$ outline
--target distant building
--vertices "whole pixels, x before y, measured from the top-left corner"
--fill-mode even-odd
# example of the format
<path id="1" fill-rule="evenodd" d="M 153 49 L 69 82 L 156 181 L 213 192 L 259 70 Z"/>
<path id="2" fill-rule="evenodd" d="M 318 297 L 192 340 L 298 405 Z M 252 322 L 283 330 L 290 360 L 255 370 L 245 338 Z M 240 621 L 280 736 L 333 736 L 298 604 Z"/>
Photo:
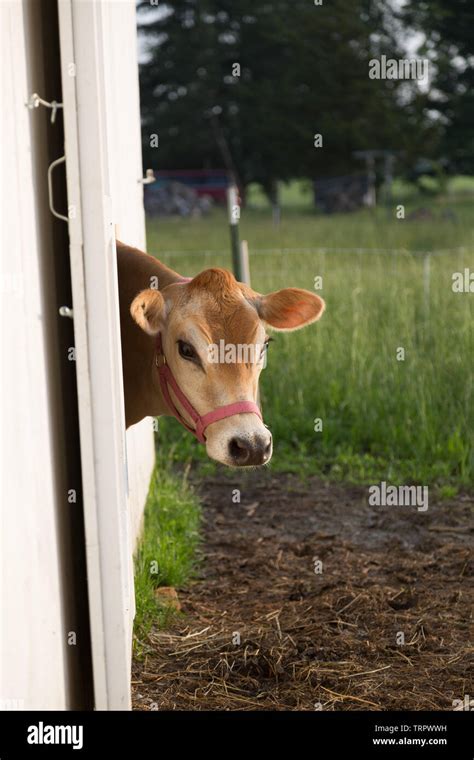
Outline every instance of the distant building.
<path id="1" fill-rule="evenodd" d="M 358 209 L 364 206 L 369 206 L 369 181 L 366 174 L 356 174 L 316 180 L 315 179 L 313 184 L 314 198 L 315 205 L 325 214 L 350 212 Z"/>

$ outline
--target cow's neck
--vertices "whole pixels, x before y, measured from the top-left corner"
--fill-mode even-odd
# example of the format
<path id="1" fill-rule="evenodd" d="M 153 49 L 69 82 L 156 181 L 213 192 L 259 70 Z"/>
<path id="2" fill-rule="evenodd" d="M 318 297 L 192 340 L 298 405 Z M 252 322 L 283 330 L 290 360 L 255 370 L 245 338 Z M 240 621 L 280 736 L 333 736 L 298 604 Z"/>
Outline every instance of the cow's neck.
<path id="1" fill-rule="evenodd" d="M 135 296 L 142 290 L 152 287 L 153 278 L 157 278 L 159 290 L 180 279 L 179 275 L 151 256 L 117 241 L 117 251 L 120 310 L 123 376 L 127 427 L 148 416 L 155 416 L 167 413 L 167 408 L 163 399 L 155 366 L 155 339 L 147 335 L 133 320 L 130 313 L 130 306 Z"/>

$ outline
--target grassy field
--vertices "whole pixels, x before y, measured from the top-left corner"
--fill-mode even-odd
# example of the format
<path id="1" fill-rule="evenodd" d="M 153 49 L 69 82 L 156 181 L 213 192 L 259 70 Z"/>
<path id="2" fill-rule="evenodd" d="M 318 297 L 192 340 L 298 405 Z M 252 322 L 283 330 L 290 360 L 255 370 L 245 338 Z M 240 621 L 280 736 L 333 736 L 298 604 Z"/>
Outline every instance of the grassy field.
<path id="1" fill-rule="evenodd" d="M 170 464 L 171 447 L 167 452 L 162 450 L 157 453 L 156 467 L 152 478 L 145 511 L 145 521 L 143 535 L 135 559 L 135 582 L 136 614 L 134 624 L 134 651 L 136 656 L 141 656 L 146 646 L 145 642 L 147 634 L 154 623 L 164 627 L 174 609 L 164 600 L 160 604 L 155 595 L 155 590 L 159 587 L 173 587 L 180 586 L 189 580 L 195 570 L 200 539 L 199 530 L 201 512 L 199 501 L 187 482 L 186 471 L 179 475 L 172 471 Z"/>
<path id="2" fill-rule="evenodd" d="M 395 249 L 404 249 L 411 252 L 452 249 L 461 246 L 469 247 L 472 253 L 474 238 L 472 222 L 472 203 L 463 199 L 446 205 L 431 201 L 429 205 L 433 217 L 425 221 L 399 220 L 382 209 L 376 212 L 362 211 L 348 215 L 322 216 L 304 208 L 291 207 L 283 211 L 281 224 L 276 228 L 272 223 L 270 212 L 264 209 L 254 208 L 243 210 L 240 226 L 241 237 L 249 242 L 250 252 L 258 250 L 277 252 L 282 249 L 322 248 L 339 250 L 370 249 L 375 253 Z M 148 249 L 163 257 L 172 252 L 190 255 L 186 257 L 173 258 L 172 264 L 192 267 L 193 272 L 203 266 L 216 265 L 216 254 L 220 263 L 230 267 L 229 238 L 226 213 L 217 208 L 211 215 L 203 219 L 161 218 L 148 220 Z M 406 203 L 406 215 L 410 214 L 414 207 L 413 203 Z M 443 215 L 454 212 L 455 219 L 445 219 Z"/>
<path id="3" fill-rule="evenodd" d="M 365 211 L 350 215 L 327 217 L 315 214 L 304 186 L 291 185 L 282 194 L 285 205 L 280 225 L 275 227 L 264 198 L 254 189 L 250 194 L 251 207 L 244 210 L 239 230 L 250 246 L 252 286 L 263 293 L 290 285 L 312 289 L 317 276 L 324 278 L 321 293 L 328 306 L 321 322 L 293 335 L 276 334 L 261 384 L 264 415 L 274 434 L 274 455 L 270 467 L 276 470 L 319 475 L 331 480 L 372 483 L 382 479 L 394 483 L 431 484 L 447 498 L 473 482 L 474 294 L 452 292 L 452 273 L 474 268 L 474 243 L 471 199 L 462 194 L 470 183 L 457 182 L 458 194 L 429 202 L 415 198 L 411 190 L 399 185 L 400 202 L 407 202 L 406 215 L 419 206 L 429 207 L 432 216 L 424 221 L 398 220 L 382 208 L 375 214 Z M 163 626 L 174 612 L 154 595 L 158 586 L 182 587 L 194 573 L 199 544 L 200 506 L 186 479 L 187 464 L 197 462 L 202 472 L 226 471 L 208 460 L 204 450 L 174 419 L 160 418 L 157 442 L 157 467 L 148 498 L 143 538 L 135 562 L 136 608 L 134 651 L 138 658 L 147 652 L 147 633 L 153 625 Z M 148 251 L 182 273 L 190 276 L 209 266 L 230 266 L 227 219 L 223 210 L 216 210 L 206 219 L 160 219 L 148 221 Z M 323 431 L 314 432 L 316 417 L 322 419 Z M 405 349 L 404 361 L 396 360 L 399 347 Z"/>
<path id="4" fill-rule="evenodd" d="M 474 242 L 471 198 L 459 192 L 432 200 L 420 199 L 399 186 L 400 202 L 406 203 L 406 217 L 418 207 L 429 208 L 430 217 L 422 221 L 399 219 L 385 208 L 345 215 L 323 216 L 313 212 L 308 195 L 301 186 L 287 188 L 281 224 L 274 227 L 269 209 L 255 190 L 250 193 L 251 207 L 243 210 L 239 231 L 250 247 L 252 286 L 263 293 L 290 285 L 313 289 L 315 277 L 322 275 L 327 311 L 319 324 L 290 335 L 277 334 L 261 384 L 264 415 L 274 435 L 275 449 L 271 467 L 367 483 L 381 478 L 394 482 L 435 483 L 450 490 L 473 482 L 473 408 L 474 342 L 473 338 L 474 294 L 452 292 L 452 273 L 474 268 Z M 230 266 L 226 213 L 218 209 L 205 219 L 154 219 L 148 221 L 148 251 L 182 273 L 190 276 L 209 266 Z M 203 449 L 173 420 L 161 420 L 161 446 L 167 449 L 174 442 L 176 459 L 206 461 Z M 321 418 L 324 430 L 314 432 L 314 419 Z M 396 358 L 400 347 L 405 351 L 404 361 Z M 459 182 L 456 191 L 467 187 Z"/>

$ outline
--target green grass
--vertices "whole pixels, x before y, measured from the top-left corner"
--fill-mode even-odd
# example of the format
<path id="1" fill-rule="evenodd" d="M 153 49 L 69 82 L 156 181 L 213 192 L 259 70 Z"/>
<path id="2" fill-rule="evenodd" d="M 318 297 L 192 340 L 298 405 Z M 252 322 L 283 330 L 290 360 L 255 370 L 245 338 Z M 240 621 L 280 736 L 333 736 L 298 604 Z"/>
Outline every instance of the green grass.
<path id="1" fill-rule="evenodd" d="M 312 209 L 294 206 L 284 209 L 280 226 L 274 227 L 267 208 L 243 209 L 240 232 L 250 246 L 252 286 L 263 293 L 290 285 L 313 289 L 314 277 L 321 274 L 327 310 L 319 324 L 290 335 L 277 334 L 261 382 L 264 416 L 274 435 L 275 451 L 271 467 L 277 470 L 291 470 L 304 474 L 316 473 L 340 480 L 371 482 L 382 477 L 395 483 L 408 481 L 459 486 L 473 483 L 473 461 L 474 293 L 454 294 L 451 288 L 453 272 L 474 268 L 474 243 L 471 199 L 452 195 L 428 201 L 418 198 L 407 200 L 406 214 L 419 205 L 430 206 L 434 218 L 427 221 L 398 220 L 384 208 L 347 215 L 323 216 L 314 214 Z M 161 219 L 148 221 L 148 250 L 182 273 L 190 276 L 209 266 L 230 266 L 227 220 L 223 210 L 215 210 L 207 219 Z M 207 470 L 204 450 L 173 420 L 160 421 L 162 447 L 175 443 L 175 459 L 200 461 Z M 444 251 L 430 256 L 429 291 L 427 287 L 426 251 Z M 312 428 L 316 417 L 323 419 L 323 432 L 316 433 Z M 405 348 L 405 361 L 396 361 L 397 347 Z M 454 213 L 454 219 L 442 217 L 447 208 Z M 185 251 L 177 256 L 166 251 Z"/>
<path id="2" fill-rule="evenodd" d="M 469 178 L 461 178 L 449 188 L 449 196 L 427 202 L 401 183 L 395 189 L 407 204 L 407 214 L 419 205 L 431 207 L 433 218 L 423 222 L 398 221 L 384 209 L 330 217 L 313 214 L 305 187 L 295 182 L 281 193 L 286 205 L 279 228 L 274 226 L 265 200 L 254 189 L 249 196 L 254 207 L 243 211 L 240 234 L 250 242 L 252 286 L 263 293 L 290 285 L 313 289 L 314 276 L 322 275 L 327 310 L 321 322 L 295 334 L 277 334 L 260 384 L 265 419 L 274 435 L 273 471 L 292 471 L 303 477 L 313 474 L 340 481 L 372 483 L 382 479 L 395 483 L 416 482 L 435 485 L 441 498 L 452 498 L 460 487 L 473 486 L 474 293 L 454 294 L 451 288 L 453 272 L 474 268 L 474 247 L 471 200 L 462 193 L 469 191 Z M 135 655 L 142 655 L 151 625 L 165 626 L 173 612 L 156 602 L 154 591 L 158 586 L 182 587 L 193 576 L 198 558 L 200 506 L 186 479 L 187 463 L 197 463 L 202 474 L 229 471 L 207 459 L 205 449 L 174 420 L 163 418 L 159 421 L 157 468 L 152 481 L 145 516 L 144 536 L 136 557 L 136 586 Z M 223 210 L 217 210 L 202 220 L 162 219 L 148 221 L 148 249 L 183 274 L 192 275 L 209 266 L 230 266 L 227 219 Z M 323 419 L 323 432 L 314 432 L 314 418 Z M 405 361 L 396 361 L 397 347 L 405 348 Z M 431 254 L 428 290 L 426 251 L 440 252 Z M 454 212 L 454 218 L 442 218 L 447 208 Z"/>
<path id="3" fill-rule="evenodd" d="M 313 198 L 312 183 L 308 180 L 297 180 L 286 183 L 280 183 L 280 203 L 284 209 L 289 210 L 296 208 L 302 210 L 313 211 Z M 442 205 L 460 196 L 472 196 L 474 192 L 474 177 L 460 175 L 445 180 L 446 197 L 437 199 Z M 401 202 L 408 202 L 423 206 L 426 202 L 426 198 L 422 195 L 416 185 L 405 180 L 397 178 L 393 181 L 392 192 L 394 203 Z M 267 197 L 263 192 L 260 186 L 253 184 L 247 189 L 247 204 L 252 209 L 268 209 L 270 205 Z M 440 187 L 443 183 L 438 179 L 430 177 L 422 177 L 419 185 L 435 188 Z M 382 203 L 384 190 L 382 186 L 378 192 Z"/>
<path id="4" fill-rule="evenodd" d="M 186 583 L 193 575 L 197 565 L 199 542 L 199 529 L 201 515 L 199 501 L 187 481 L 186 474 L 177 475 L 170 466 L 172 450 L 165 453 L 163 449 L 158 453 L 156 467 L 153 474 L 145 510 L 145 519 L 143 535 L 135 559 L 135 588 L 136 606 L 134 652 L 139 657 L 143 650 L 144 641 L 152 625 L 165 626 L 174 613 L 168 605 L 157 602 L 154 593 L 155 589 L 160 586 L 180 587 Z"/>
<path id="5" fill-rule="evenodd" d="M 327 310 L 321 322 L 295 334 L 277 334 L 260 384 L 264 415 L 274 435 L 273 471 L 292 471 L 303 477 L 313 474 L 340 481 L 372 483 L 382 479 L 395 483 L 416 482 L 435 485 L 441 498 L 452 498 L 459 488 L 473 485 L 474 373 L 474 293 L 454 294 L 451 288 L 453 272 L 474 268 L 474 244 L 471 201 L 472 177 L 450 182 L 446 197 L 426 201 L 404 183 L 395 184 L 398 202 L 406 202 L 406 214 L 418 206 L 429 206 L 434 217 L 427 221 L 398 220 L 384 209 L 329 217 L 313 214 L 311 196 L 303 183 L 293 183 L 281 191 L 285 206 L 280 227 L 274 227 L 266 200 L 254 187 L 248 196 L 252 207 L 244 210 L 239 230 L 250 246 L 252 286 L 263 293 L 290 285 L 312 289 L 315 276 L 322 276 Z M 159 586 L 180 587 L 192 578 L 198 561 L 200 512 L 199 502 L 186 480 L 187 464 L 197 463 L 202 474 L 229 471 L 209 461 L 203 447 L 174 420 L 163 418 L 159 421 L 157 465 L 146 506 L 144 535 L 136 557 L 136 586 L 135 655 L 142 656 L 151 625 L 165 626 L 173 612 L 157 602 L 153 591 Z M 205 219 L 148 219 L 148 249 L 183 274 L 192 275 L 209 266 L 230 266 L 227 218 L 219 208 Z M 323 419 L 323 432 L 314 432 L 314 418 Z M 425 252 L 446 251 L 430 255 L 429 287 Z M 405 361 L 396 361 L 397 347 L 405 348 Z M 455 214 L 449 219 L 442 217 L 447 208 Z"/>
<path id="6" fill-rule="evenodd" d="M 474 234 L 472 224 L 472 201 L 464 197 L 451 201 L 438 201 L 406 202 L 406 216 L 415 208 L 430 206 L 434 218 L 424 221 L 397 220 L 394 213 L 389 216 L 385 209 L 379 209 L 376 213 L 366 210 L 352 214 L 324 216 L 315 214 L 311 209 L 284 208 L 280 227 L 273 226 L 269 211 L 264 209 L 243 209 L 240 227 L 241 238 L 248 241 L 251 254 L 259 249 L 277 251 L 281 249 L 323 248 L 330 249 L 370 249 L 375 252 L 396 249 L 411 251 L 423 251 L 451 249 L 463 246 L 470 248 L 471 254 L 474 247 Z M 204 219 L 160 218 L 147 221 L 148 250 L 182 271 L 197 272 L 205 266 L 220 264 L 230 265 L 229 240 L 227 217 L 221 209 L 217 209 Z M 452 220 L 444 220 L 441 215 L 452 210 L 456 217 Z M 186 252 L 188 256 L 166 256 L 169 251 Z"/>

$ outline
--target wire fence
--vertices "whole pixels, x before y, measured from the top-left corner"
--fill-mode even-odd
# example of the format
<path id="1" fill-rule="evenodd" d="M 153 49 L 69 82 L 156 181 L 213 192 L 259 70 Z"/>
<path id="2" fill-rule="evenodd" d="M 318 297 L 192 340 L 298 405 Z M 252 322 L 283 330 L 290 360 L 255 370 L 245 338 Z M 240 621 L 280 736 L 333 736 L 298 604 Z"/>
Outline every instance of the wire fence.
<path id="1" fill-rule="evenodd" d="M 429 319 L 433 284 L 439 269 L 435 262 L 443 266 L 449 262 L 448 257 L 464 257 L 474 254 L 474 246 L 459 246 L 450 248 L 428 249 L 345 247 L 313 246 L 311 247 L 277 248 L 252 248 L 249 253 L 250 272 L 258 281 L 263 276 L 268 278 L 270 264 L 273 271 L 270 280 L 270 287 L 274 287 L 290 275 L 294 276 L 298 272 L 308 274 L 308 260 L 304 264 L 296 263 L 292 256 L 303 256 L 327 257 L 326 264 L 330 262 L 332 256 L 355 256 L 359 268 L 365 256 L 377 256 L 382 260 L 385 255 L 388 261 L 383 263 L 383 274 L 398 279 L 403 278 L 409 283 L 417 281 L 420 291 L 425 319 Z M 179 269 L 180 265 L 179 258 L 183 259 L 181 266 L 189 267 L 232 266 L 231 252 L 227 247 L 222 249 L 184 250 L 164 250 L 159 252 L 158 256 Z M 406 268 L 402 262 L 407 263 L 411 259 L 416 269 Z M 451 262 L 454 271 L 459 262 Z M 369 258 L 371 265 L 367 264 L 371 270 L 374 259 Z M 454 272 L 448 272 L 450 279 Z M 265 262 L 264 257 L 269 257 Z"/>
<path id="2" fill-rule="evenodd" d="M 316 247 L 278 248 L 274 247 L 266 249 L 260 248 L 251 248 L 251 256 L 260 255 L 282 254 L 284 255 L 313 253 L 318 254 L 334 253 L 337 254 L 350 254 L 348 253 L 360 254 L 395 255 L 393 254 L 423 256 L 474 253 L 474 247 L 462 246 L 444 249 L 420 249 L 398 248 L 389 249 L 352 247 L 348 248 L 342 247 L 329 247 L 322 246 Z M 209 249 L 201 250 L 190 249 L 186 250 L 160 250 L 159 255 L 162 256 L 206 256 L 225 256 L 229 255 L 229 249 Z"/>

